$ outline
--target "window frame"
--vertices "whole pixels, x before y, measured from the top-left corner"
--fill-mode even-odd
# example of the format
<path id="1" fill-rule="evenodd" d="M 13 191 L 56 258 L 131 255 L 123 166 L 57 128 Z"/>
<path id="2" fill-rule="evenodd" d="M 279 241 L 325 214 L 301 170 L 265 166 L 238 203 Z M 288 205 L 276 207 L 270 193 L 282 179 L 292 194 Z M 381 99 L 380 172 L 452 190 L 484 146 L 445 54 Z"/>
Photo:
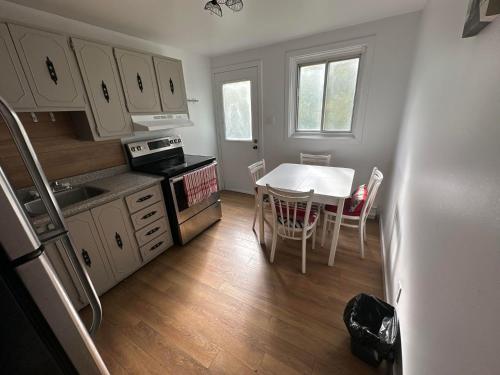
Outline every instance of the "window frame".
<path id="1" fill-rule="evenodd" d="M 287 99 L 285 107 L 287 119 L 285 138 L 326 139 L 359 143 L 363 140 L 364 127 L 369 77 L 369 69 L 373 56 L 372 46 L 374 37 L 370 36 L 349 41 L 288 52 L 287 57 Z M 323 130 L 325 113 L 324 106 L 326 95 L 326 89 L 328 73 L 328 63 L 338 61 L 348 60 L 354 58 L 359 58 L 358 71 L 350 131 Z M 298 122 L 300 68 L 304 66 L 320 64 L 326 62 L 321 125 L 321 130 L 298 130 Z"/>
<path id="2" fill-rule="evenodd" d="M 360 70 L 362 58 L 362 54 L 356 54 L 356 55 L 333 58 L 324 60 L 307 62 L 298 64 L 297 67 L 296 101 L 295 108 L 296 113 L 295 116 L 295 133 L 310 133 L 319 134 L 323 133 L 346 134 L 352 134 L 353 124 L 357 106 L 360 75 Z M 356 85 L 355 89 L 352 113 L 351 117 L 350 130 L 346 131 L 330 130 L 324 130 L 325 113 L 325 109 L 328 81 L 328 76 L 330 68 L 330 63 L 358 59 L 358 66 L 356 78 Z M 323 87 L 322 106 L 321 121 L 319 130 L 303 130 L 299 129 L 298 114 L 299 109 L 300 75 L 301 68 L 320 64 L 324 64 L 325 66 Z"/>

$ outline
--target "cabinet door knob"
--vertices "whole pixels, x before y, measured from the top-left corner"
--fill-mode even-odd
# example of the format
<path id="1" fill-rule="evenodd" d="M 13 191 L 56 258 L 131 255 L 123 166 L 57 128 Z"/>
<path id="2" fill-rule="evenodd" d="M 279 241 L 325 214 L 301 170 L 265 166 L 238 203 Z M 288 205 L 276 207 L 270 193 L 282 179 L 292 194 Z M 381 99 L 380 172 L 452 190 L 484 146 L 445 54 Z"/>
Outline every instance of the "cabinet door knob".
<path id="1" fill-rule="evenodd" d="M 174 94 L 175 89 L 174 84 L 171 78 L 169 80 L 170 90 L 172 94 L 173 96 Z"/>
<path id="2" fill-rule="evenodd" d="M 152 251 L 156 249 L 164 243 L 164 241 L 161 241 L 157 243 L 150 248 L 150 251 Z"/>
<path id="3" fill-rule="evenodd" d="M 152 229 L 146 233 L 146 236 L 152 235 L 153 234 L 159 230 L 160 228 L 161 227 L 156 227 Z"/>
<path id="4" fill-rule="evenodd" d="M 153 197 L 153 195 L 152 194 L 148 194 L 148 195 L 142 197 L 138 199 L 137 200 L 136 202 L 138 203 L 143 202 Z"/>
<path id="5" fill-rule="evenodd" d="M 103 95 L 105 99 L 108 103 L 110 102 L 110 98 L 108 90 L 106 85 L 104 81 L 101 82 L 101 86 L 103 94 Z"/>
<path id="6" fill-rule="evenodd" d="M 143 90 L 143 85 L 141 77 L 139 73 L 137 73 L 137 80 L 138 86 L 142 94 Z"/>
<path id="7" fill-rule="evenodd" d="M 91 258 L 87 251 L 86 250 L 82 248 L 81 254 L 85 264 L 90 268 L 91 266 Z"/>
<path id="8" fill-rule="evenodd" d="M 45 62 L 51 79 L 54 83 L 55 84 L 57 85 L 58 77 L 53 64 L 47 55 Z"/>
<path id="9" fill-rule="evenodd" d="M 123 243 L 120 235 L 117 231 L 115 234 L 115 238 L 117 245 L 120 249 L 123 249 Z"/>
<path id="10" fill-rule="evenodd" d="M 145 214 L 142 218 L 143 220 L 148 218 L 156 214 L 158 212 L 156 211 L 152 211 L 152 212 Z"/>

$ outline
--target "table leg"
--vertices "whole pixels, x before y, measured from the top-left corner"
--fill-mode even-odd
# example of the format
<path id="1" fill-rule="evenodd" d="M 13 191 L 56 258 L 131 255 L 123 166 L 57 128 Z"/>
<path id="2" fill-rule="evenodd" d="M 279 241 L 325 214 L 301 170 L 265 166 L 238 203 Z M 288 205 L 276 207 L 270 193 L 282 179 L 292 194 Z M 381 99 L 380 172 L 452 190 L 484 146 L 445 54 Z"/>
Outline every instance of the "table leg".
<path id="1" fill-rule="evenodd" d="M 263 192 L 263 188 L 259 187 L 258 190 L 258 194 L 259 210 L 258 214 L 259 218 L 258 217 L 259 223 L 259 240 L 261 244 L 265 244 L 264 231 L 264 211 Z"/>
<path id="2" fill-rule="evenodd" d="M 329 258 L 328 264 L 329 266 L 333 266 L 337 245 L 340 229 L 344 204 L 345 199 L 339 199 L 338 201 L 336 219 L 334 229 L 333 239 L 332 239 Z"/>

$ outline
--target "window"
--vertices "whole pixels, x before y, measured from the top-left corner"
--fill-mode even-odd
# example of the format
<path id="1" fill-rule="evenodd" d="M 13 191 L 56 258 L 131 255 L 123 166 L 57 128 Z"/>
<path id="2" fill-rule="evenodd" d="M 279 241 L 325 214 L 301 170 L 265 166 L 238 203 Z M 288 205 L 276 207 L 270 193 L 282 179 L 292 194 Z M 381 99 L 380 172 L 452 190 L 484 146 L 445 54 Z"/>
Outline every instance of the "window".
<path id="1" fill-rule="evenodd" d="M 322 45 L 299 50 L 292 50 L 286 53 L 287 60 L 286 109 L 287 123 L 285 129 L 285 137 L 328 140 L 345 143 L 361 143 L 363 136 L 370 77 L 370 66 L 373 58 L 375 36 L 369 36 L 326 45 Z"/>
<path id="2" fill-rule="evenodd" d="M 222 89 L 224 115 L 225 133 L 225 140 L 242 141 L 247 141 L 252 140 L 252 124 L 251 101 L 251 81 L 243 81 L 227 83 L 223 84 Z"/>
<path id="3" fill-rule="evenodd" d="M 299 65 L 298 70 L 297 97 L 297 115 L 296 132 L 335 132 L 348 133 L 352 131 L 352 124 L 355 102 L 360 56 L 338 60 Z"/>

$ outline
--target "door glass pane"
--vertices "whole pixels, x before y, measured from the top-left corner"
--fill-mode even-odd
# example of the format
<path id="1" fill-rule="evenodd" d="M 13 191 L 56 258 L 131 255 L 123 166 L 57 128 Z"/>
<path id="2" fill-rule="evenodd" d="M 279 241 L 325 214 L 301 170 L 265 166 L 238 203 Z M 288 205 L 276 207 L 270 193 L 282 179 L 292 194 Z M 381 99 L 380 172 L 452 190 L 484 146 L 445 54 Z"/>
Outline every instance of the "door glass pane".
<path id="1" fill-rule="evenodd" d="M 222 87 L 225 130 L 225 140 L 243 140 L 247 141 L 252 140 L 252 124 L 251 101 L 251 81 L 242 81 L 238 82 L 225 83 Z"/>
<path id="2" fill-rule="evenodd" d="M 329 63 L 326 94 L 325 105 L 324 130 L 329 131 L 351 131 L 352 124 L 352 120 L 356 90 L 359 62 L 359 57 L 353 59 L 338 61 Z"/>
<path id="3" fill-rule="evenodd" d="M 308 131 L 317 131 L 321 130 L 321 124 L 323 100 L 324 80 L 325 70 L 326 64 L 322 63 L 322 64 L 303 66 L 299 68 L 298 110 L 297 130 Z"/>

